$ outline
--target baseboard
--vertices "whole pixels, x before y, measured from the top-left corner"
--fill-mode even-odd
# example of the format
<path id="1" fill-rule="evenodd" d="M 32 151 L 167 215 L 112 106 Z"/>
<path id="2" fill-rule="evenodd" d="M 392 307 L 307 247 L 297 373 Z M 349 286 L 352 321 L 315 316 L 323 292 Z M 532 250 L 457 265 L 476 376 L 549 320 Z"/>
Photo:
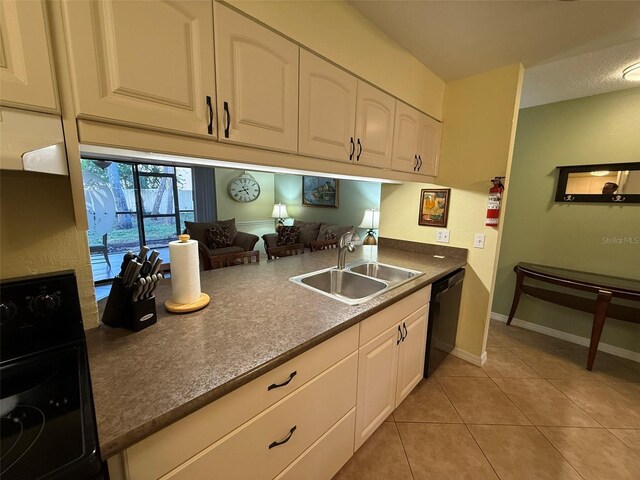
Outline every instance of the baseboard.
<path id="1" fill-rule="evenodd" d="M 456 347 L 449 353 L 456 357 L 466 361 L 481 368 L 486 362 L 487 360 L 487 353 L 488 352 L 484 351 L 481 356 L 475 355 L 468 352 L 457 347 Z"/>
<path id="2" fill-rule="evenodd" d="M 590 339 L 534 323 L 519 319 L 514 317 L 511 323 L 512 325 L 520 327 L 557 338 L 573 343 L 588 347 L 590 343 Z M 600 342 L 597 350 L 630 360 L 635 361 L 640 363 L 640 352 L 636 352 Z M 505 323 L 507 322 L 508 316 L 499 313 L 491 312 L 491 319 Z"/>

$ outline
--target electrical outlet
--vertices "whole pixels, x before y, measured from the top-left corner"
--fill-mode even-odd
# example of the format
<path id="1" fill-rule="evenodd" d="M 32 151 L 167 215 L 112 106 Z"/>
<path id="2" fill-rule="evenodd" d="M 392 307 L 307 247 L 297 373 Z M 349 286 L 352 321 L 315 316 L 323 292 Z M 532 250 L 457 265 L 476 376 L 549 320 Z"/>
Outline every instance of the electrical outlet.
<path id="1" fill-rule="evenodd" d="M 480 249 L 484 248 L 485 244 L 485 234 L 475 234 L 474 238 L 474 242 L 473 246 L 476 248 L 480 248 Z"/>
<path id="2" fill-rule="evenodd" d="M 450 233 L 451 232 L 447 229 L 438 229 L 436 233 L 436 241 L 438 242 L 445 243 L 449 243 Z"/>

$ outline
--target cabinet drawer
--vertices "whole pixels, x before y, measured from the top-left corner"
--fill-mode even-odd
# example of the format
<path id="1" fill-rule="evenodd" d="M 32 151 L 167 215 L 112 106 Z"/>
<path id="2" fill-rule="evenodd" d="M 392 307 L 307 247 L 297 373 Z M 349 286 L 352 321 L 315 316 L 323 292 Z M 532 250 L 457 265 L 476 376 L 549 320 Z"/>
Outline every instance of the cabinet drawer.
<path id="1" fill-rule="evenodd" d="M 248 422 L 167 475 L 163 479 L 179 480 L 244 479 L 249 480 L 272 479 L 312 444 L 344 415 L 356 405 L 357 352 L 346 358 L 291 395 Z"/>
<path id="2" fill-rule="evenodd" d="M 370 341 L 385 331 L 396 323 L 421 307 L 425 306 L 430 300 L 431 284 L 366 319 L 360 325 L 360 336 L 359 345 L 362 346 Z"/>
<path id="3" fill-rule="evenodd" d="M 234 391 L 136 444 L 126 450 L 128 470 L 131 480 L 156 479 L 211 445 L 219 439 L 306 383 L 357 349 L 359 325 L 352 327 Z M 269 390 L 269 386 L 286 382 L 291 377 L 289 384 Z"/>
<path id="4" fill-rule="evenodd" d="M 332 478 L 349 459 L 353 454 L 353 445 L 355 422 L 355 407 L 337 423 L 275 479 L 276 480 L 327 480 Z"/>

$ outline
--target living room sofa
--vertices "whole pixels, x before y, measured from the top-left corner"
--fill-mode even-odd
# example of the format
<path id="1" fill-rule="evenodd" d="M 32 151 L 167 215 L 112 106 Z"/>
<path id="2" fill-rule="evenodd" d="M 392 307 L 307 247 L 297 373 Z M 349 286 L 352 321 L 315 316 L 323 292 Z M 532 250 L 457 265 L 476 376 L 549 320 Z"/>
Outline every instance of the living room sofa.
<path id="1" fill-rule="evenodd" d="M 189 222 L 185 221 L 185 233 L 189 234 L 191 238 L 198 241 L 199 255 L 201 266 L 204 270 L 208 270 L 212 268 L 212 257 L 240 252 L 252 251 L 260 237 L 256 235 L 236 230 L 235 218 L 231 219 L 213 222 Z M 217 239 L 214 234 L 218 234 Z"/>
<path id="2" fill-rule="evenodd" d="M 287 245 L 297 246 L 301 246 L 310 250 L 317 248 L 325 248 L 338 241 L 343 234 L 349 232 L 353 234 L 352 241 L 358 241 L 359 239 L 353 226 L 338 225 L 321 222 L 310 222 L 295 220 L 292 226 L 281 228 L 288 229 L 293 227 L 294 235 L 292 239 L 290 230 L 286 235 L 280 235 L 280 243 L 278 233 L 273 233 L 262 235 L 267 256 L 271 258 L 270 250 Z M 294 236 L 297 227 L 297 237 Z"/>

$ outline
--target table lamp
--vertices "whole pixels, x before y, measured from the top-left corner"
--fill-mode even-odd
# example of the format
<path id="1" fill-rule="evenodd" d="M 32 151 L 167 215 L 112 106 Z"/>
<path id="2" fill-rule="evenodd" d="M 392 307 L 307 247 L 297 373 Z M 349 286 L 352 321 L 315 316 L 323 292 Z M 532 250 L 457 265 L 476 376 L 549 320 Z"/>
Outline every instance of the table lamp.
<path id="1" fill-rule="evenodd" d="M 357 227 L 367 229 L 367 235 L 363 241 L 363 245 L 376 245 L 377 243 L 374 234 L 374 229 L 378 229 L 379 225 L 380 211 L 375 209 L 375 207 L 365 210 L 361 224 Z"/>
<path id="2" fill-rule="evenodd" d="M 270 218 L 276 218 L 277 222 L 276 231 L 280 229 L 284 224 L 284 218 L 288 218 L 288 214 L 287 209 L 285 204 L 279 203 L 274 205 L 272 213 Z"/>

